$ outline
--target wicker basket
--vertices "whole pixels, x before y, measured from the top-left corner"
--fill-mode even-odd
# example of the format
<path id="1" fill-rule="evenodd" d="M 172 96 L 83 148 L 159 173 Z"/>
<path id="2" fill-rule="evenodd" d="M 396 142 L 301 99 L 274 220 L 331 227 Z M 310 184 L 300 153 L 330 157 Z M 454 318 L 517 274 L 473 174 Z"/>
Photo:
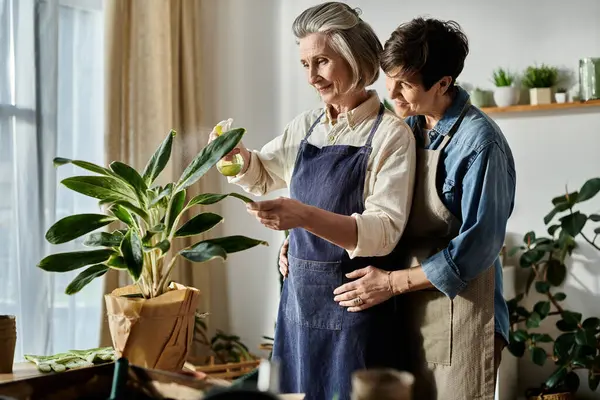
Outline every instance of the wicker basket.
<path id="1" fill-rule="evenodd" d="M 232 381 L 249 373 L 259 367 L 260 359 L 254 356 L 253 360 L 247 360 L 233 363 L 219 364 L 215 363 L 215 359 L 211 356 L 208 364 L 204 365 L 195 365 L 192 360 L 185 365 L 195 370 L 195 371 L 204 373 L 213 378 L 219 379 L 223 379 L 228 381 Z"/>

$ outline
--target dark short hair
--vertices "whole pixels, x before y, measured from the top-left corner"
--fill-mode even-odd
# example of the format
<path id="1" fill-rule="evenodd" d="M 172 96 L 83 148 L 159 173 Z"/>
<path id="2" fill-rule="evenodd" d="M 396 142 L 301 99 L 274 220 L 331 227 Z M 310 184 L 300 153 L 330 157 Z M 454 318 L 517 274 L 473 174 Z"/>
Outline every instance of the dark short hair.
<path id="1" fill-rule="evenodd" d="M 381 66 L 384 72 L 389 75 L 396 69 L 400 67 L 402 72 L 419 78 L 427 91 L 444 76 L 451 76 L 454 83 L 463 69 L 465 59 L 469 52 L 468 39 L 457 22 L 453 21 L 443 21 L 431 18 L 426 19 L 420 17 L 401 25 L 392 33 L 390 38 L 386 41 L 381 59 Z"/>

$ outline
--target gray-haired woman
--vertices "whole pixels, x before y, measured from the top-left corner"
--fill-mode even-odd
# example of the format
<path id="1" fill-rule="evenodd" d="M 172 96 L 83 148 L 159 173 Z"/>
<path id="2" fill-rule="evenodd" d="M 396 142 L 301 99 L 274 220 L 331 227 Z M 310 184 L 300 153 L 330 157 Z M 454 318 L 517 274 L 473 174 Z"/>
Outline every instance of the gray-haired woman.
<path id="1" fill-rule="evenodd" d="M 394 309 L 394 298 L 363 313 L 348 313 L 333 300 L 333 290 L 348 279 L 346 274 L 370 264 L 389 271 L 399 264 L 393 254 L 407 221 L 411 202 L 415 168 L 415 141 L 409 127 L 400 119 L 384 108 L 375 92 L 366 90 L 378 77 L 382 46 L 372 28 L 359 17 L 357 12 L 344 3 L 328 2 L 309 8 L 296 18 L 292 27 L 299 44 L 301 62 L 309 82 L 318 92 L 326 106 L 302 113 L 289 123 L 282 134 L 258 151 L 248 151 L 242 144 L 236 151 L 244 157 L 244 169 L 232 181 L 254 195 L 262 195 L 273 190 L 289 187 L 291 197 L 249 204 L 249 209 L 265 226 L 278 230 L 291 229 L 289 253 L 290 272 L 284 283 L 277 320 L 273 357 L 281 361 L 281 391 L 306 393 L 308 399 L 349 399 L 352 371 L 368 367 L 392 367 L 399 361 L 394 348 L 399 341 L 390 322 Z M 362 298 L 355 298 L 355 304 L 362 304 Z"/>

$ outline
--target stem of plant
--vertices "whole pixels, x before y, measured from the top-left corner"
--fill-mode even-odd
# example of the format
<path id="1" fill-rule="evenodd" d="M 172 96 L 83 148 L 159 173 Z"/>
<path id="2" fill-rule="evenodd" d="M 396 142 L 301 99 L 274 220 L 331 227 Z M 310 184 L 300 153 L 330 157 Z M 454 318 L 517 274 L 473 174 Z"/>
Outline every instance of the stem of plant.
<path id="1" fill-rule="evenodd" d="M 587 242 L 596 249 L 600 251 L 600 247 L 593 242 L 595 242 L 595 238 L 594 237 L 594 241 L 590 241 L 585 235 L 583 232 L 580 232 L 581 235 L 584 239 Z"/>

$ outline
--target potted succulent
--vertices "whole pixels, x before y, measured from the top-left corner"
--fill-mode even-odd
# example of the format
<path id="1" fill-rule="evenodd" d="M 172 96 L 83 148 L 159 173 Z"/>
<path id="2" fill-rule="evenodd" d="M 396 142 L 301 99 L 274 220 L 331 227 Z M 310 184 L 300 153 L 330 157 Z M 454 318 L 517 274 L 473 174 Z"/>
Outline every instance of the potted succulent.
<path id="1" fill-rule="evenodd" d="M 567 100 L 567 89 L 560 87 L 558 88 L 557 89 L 555 95 L 554 94 L 556 103 L 565 103 Z"/>
<path id="2" fill-rule="evenodd" d="M 551 88 L 557 83 L 558 77 L 558 72 L 557 68 L 543 64 L 539 66 L 529 66 L 525 71 L 523 76 L 522 83 L 525 87 L 529 89 L 530 97 L 530 104 L 534 105 L 551 103 L 552 93 Z"/>
<path id="3" fill-rule="evenodd" d="M 592 391 L 597 390 L 600 382 L 600 318 L 594 316 L 583 318 L 582 314 L 568 309 L 563 303 L 567 296 L 558 289 L 566 279 L 569 258 L 576 245 L 575 238 L 581 238 L 594 248 L 600 251 L 596 238 L 600 233 L 600 214 L 586 215 L 576 209 L 577 205 L 594 197 L 600 190 L 600 177 L 586 181 L 579 191 L 566 194 L 552 199 L 554 208 L 544 219 L 547 229 L 548 236 L 538 237 L 533 231 L 524 235 L 524 244 L 511 250 L 512 255 L 520 252 L 519 265 L 530 273 L 524 291 L 508 302 L 511 326 L 508 349 L 515 357 L 522 357 L 528 354 L 534 363 L 541 366 L 549 362 L 555 363 L 554 371 L 540 387 L 527 391 L 528 399 L 544 399 L 567 400 L 578 390 L 581 384 L 577 370 L 587 370 L 587 384 Z M 556 327 L 561 333 L 554 337 L 538 330 L 542 324 L 557 317 Z M 530 309 L 524 307 L 522 301 L 529 295 L 532 285 L 542 298 Z M 582 231 L 584 227 L 590 228 L 591 224 L 595 235 L 593 241 Z"/>
<path id="4" fill-rule="evenodd" d="M 503 68 L 498 68 L 493 73 L 492 81 L 496 87 L 493 94 L 494 100 L 498 107 L 505 107 L 518 104 L 520 97 L 519 89 L 515 85 L 515 80 L 516 76 L 508 70 Z"/>
<path id="5" fill-rule="evenodd" d="M 61 244 L 88 234 L 84 244 L 92 250 L 53 254 L 42 259 L 38 267 L 46 271 L 65 272 L 87 267 L 66 288 L 67 295 L 77 293 L 92 280 L 103 275 L 111 268 L 126 270 L 134 283 L 105 296 L 110 330 L 117 356 L 127 357 L 130 362 L 144 367 L 168 370 L 178 370 L 182 368 L 193 340 L 195 313 L 199 298 L 199 291 L 170 281 L 170 275 L 180 257 L 200 263 L 217 258 L 226 259 L 228 254 L 267 244 L 263 241 L 241 236 L 233 236 L 201 240 L 179 251 L 172 245 L 183 237 L 194 236 L 208 231 L 224 220 L 217 213 L 201 212 L 184 222 L 183 215 L 189 210 L 216 203 L 230 196 L 249 202 L 248 198 L 234 193 L 226 194 L 206 193 L 187 199 L 186 189 L 195 183 L 239 142 L 245 130 L 240 128 L 228 131 L 202 149 L 183 172 L 178 181 L 159 186 L 155 181 L 170 159 L 175 130 L 170 132 L 150 159 L 141 173 L 123 162 L 115 161 L 106 168 L 85 161 L 55 158 L 55 165 L 73 164 L 97 175 L 67 177 L 61 183 L 73 191 L 98 199 L 105 213 L 72 215 L 58 221 L 47 230 L 46 239 L 53 244 Z M 121 222 L 121 228 L 111 231 L 96 231 L 114 222 Z"/>

